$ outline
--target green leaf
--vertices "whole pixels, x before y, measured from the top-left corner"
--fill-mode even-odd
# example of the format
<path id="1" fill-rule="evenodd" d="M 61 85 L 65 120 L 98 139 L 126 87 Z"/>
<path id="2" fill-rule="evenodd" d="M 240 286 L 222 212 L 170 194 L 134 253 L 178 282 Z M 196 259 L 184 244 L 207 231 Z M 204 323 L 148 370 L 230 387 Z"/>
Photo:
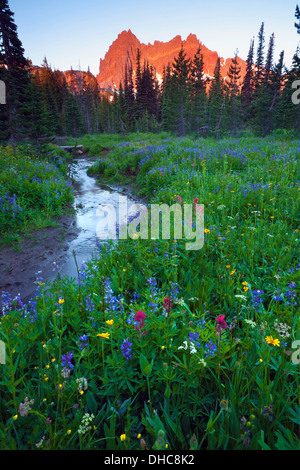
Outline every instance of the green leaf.
<path id="1" fill-rule="evenodd" d="M 92 392 L 90 391 L 88 391 L 87 394 L 87 406 L 89 411 L 95 415 L 97 414 L 97 403 Z"/>
<path id="2" fill-rule="evenodd" d="M 142 373 L 146 376 L 148 376 L 151 372 L 153 365 L 153 358 L 150 364 L 146 357 L 142 354 L 140 354 L 140 365 Z"/>

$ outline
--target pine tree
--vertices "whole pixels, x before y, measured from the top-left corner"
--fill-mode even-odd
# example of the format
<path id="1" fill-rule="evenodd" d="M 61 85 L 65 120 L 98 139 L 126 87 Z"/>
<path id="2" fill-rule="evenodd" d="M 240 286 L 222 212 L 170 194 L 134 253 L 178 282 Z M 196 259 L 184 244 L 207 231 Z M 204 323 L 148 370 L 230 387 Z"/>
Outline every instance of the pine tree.
<path id="1" fill-rule="evenodd" d="M 265 67 L 264 77 L 264 81 L 267 82 L 269 81 L 270 73 L 272 68 L 273 62 L 274 42 L 274 33 L 273 33 L 270 38 L 269 43 Z"/>
<path id="2" fill-rule="evenodd" d="M 295 54 L 294 53 L 291 69 L 286 73 L 284 89 L 283 89 L 280 101 L 278 108 L 279 108 L 277 115 L 277 122 L 279 126 L 292 130 L 294 130 L 300 133 L 300 103 L 293 103 L 292 99 L 292 95 L 295 90 L 294 90 L 292 86 L 295 81 L 300 79 L 300 49 L 298 44 Z M 300 10 L 297 4 L 295 12 L 295 18 L 299 21 L 294 24 L 298 34 L 300 34 Z"/>
<path id="3" fill-rule="evenodd" d="M 209 112 L 208 125 L 211 133 L 215 133 L 219 136 L 223 115 L 225 103 L 224 90 L 224 86 L 222 77 L 221 72 L 221 66 L 220 57 L 218 57 L 217 61 L 215 66 L 213 79 L 210 86 L 208 100 Z"/>
<path id="4" fill-rule="evenodd" d="M 164 72 L 163 77 L 162 89 L 161 108 L 161 115 L 162 129 L 165 131 L 176 132 L 176 103 L 176 92 L 172 78 L 171 66 L 168 64 Z"/>
<path id="5" fill-rule="evenodd" d="M 202 126 L 206 125 L 207 117 L 206 115 L 207 111 L 207 104 L 206 89 L 207 81 L 204 76 L 204 66 L 203 55 L 201 52 L 201 46 L 199 43 L 199 47 L 192 61 L 191 66 L 191 75 L 190 79 L 191 83 L 191 93 L 190 97 L 191 105 L 190 113 L 191 131 L 199 133 Z"/>
<path id="6" fill-rule="evenodd" d="M 142 116 L 143 112 L 143 106 L 142 99 L 143 101 L 142 93 L 143 95 L 142 88 L 142 81 L 141 60 L 141 53 L 139 48 L 137 49 L 136 62 L 136 73 L 135 82 L 136 96 L 135 113 L 135 117 L 138 119 Z"/>
<path id="7" fill-rule="evenodd" d="M 16 139 L 20 139 L 24 134 L 25 130 L 24 128 L 25 118 L 22 107 L 24 102 L 24 98 L 27 92 L 26 90 L 30 83 L 29 64 L 24 55 L 24 50 L 21 42 L 18 37 L 17 28 L 14 21 L 14 15 L 10 9 L 7 0 L 0 0 L 0 79 L 6 83 L 6 105 L 1 107 L 0 138 L 4 139 L 9 138 L 13 145 Z"/>
<path id="8" fill-rule="evenodd" d="M 132 65 L 127 63 L 126 63 L 125 67 L 124 88 L 124 94 L 126 113 L 125 117 L 126 123 L 126 129 L 129 131 L 135 131 L 135 96 L 134 92 L 133 73 Z"/>
<path id="9" fill-rule="evenodd" d="M 176 117 L 176 131 L 178 136 L 184 136 L 189 129 L 188 115 L 188 111 L 190 88 L 190 84 L 189 79 L 191 64 L 191 60 L 187 58 L 186 53 L 181 45 L 181 49 L 177 57 L 174 59 L 172 80 L 175 93 L 176 105 L 175 109 Z"/>
<path id="10" fill-rule="evenodd" d="M 261 84 L 264 74 L 264 45 L 265 41 L 264 30 L 264 23 L 262 23 L 259 31 L 258 38 L 258 45 L 255 71 L 254 80 L 254 86 L 255 90 L 257 90 Z"/>
<path id="11" fill-rule="evenodd" d="M 247 120 L 247 112 L 251 104 L 253 98 L 254 86 L 253 78 L 254 76 L 253 70 L 254 52 L 254 39 L 251 40 L 249 51 L 247 58 L 246 72 L 243 81 L 241 91 L 241 101 L 245 114 Z"/>
<path id="12" fill-rule="evenodd" d="M 239 95 L 241 72 L 241 67 L 238 62 L 237 56 L 238 52 L 236 50 L 234 58 L 232 58 L 231 62 L 225 82 L 226 96 L 227 97 L 226 110 L 229 116 L 228 123 L 229 121 L 229 127 L 232 131 L 235 138 L 236 137 L 238 121 L 239 121 L 241 113 L 240 110 L 240 102 Z"/>

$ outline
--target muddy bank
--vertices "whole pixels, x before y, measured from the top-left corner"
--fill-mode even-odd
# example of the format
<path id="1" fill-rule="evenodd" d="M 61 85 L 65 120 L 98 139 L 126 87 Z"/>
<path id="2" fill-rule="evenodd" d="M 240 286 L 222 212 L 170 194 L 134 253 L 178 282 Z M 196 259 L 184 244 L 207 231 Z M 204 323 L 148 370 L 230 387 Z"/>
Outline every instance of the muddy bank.
<path id="1" fill-rule="evenodd" d="M 20 251 L 15 251 L 11 248 L 4 248 L 0 250 L 0 294 L 3 291 L 8 292 L 12 296 L 20 295 L 24 299 L 33 295 L 36 288 L 35 282 L 37 271 L 42 271 L 42 276 L 46 279 L 51 280 L 55 274 L 53 271 L 54 265 L 53 263 L 62 264 L 66 261 L 69 243 L 78 236 L 78 228 L 76 228 L 75 217 L 67 216 L 63 216 L 57 220 L 57 226 L 44 229 L 25 235 L 23 240 L 20 244 Z"/>

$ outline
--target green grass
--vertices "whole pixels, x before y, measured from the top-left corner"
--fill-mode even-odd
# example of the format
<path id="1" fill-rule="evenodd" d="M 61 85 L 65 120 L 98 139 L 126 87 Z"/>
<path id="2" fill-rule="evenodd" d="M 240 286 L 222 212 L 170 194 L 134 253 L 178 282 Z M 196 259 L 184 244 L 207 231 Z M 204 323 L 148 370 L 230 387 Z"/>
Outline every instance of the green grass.
<path id="1" fill-rule="evenodd" d="M 18 145 L 15 150 L 9 146 L 0 146 L 0 234 L 1 238 L 0 246 L 6 246 L 13 245 L 19 241 L 24 233 L 45 228 L 52 225 L 57 217 L 63 214 L 70 205 L 73 199 L 73 193 L 67 178 L 69 154 L 52 145 L 47 145 L 37 149 L 30 145 Z"/>
<path id="2" fill-rule="evenodd" d="M 142 240 L 138 236 L 100 245 L 97 256 L 79 269 L 78 279 L 57 278 L 50 286 L 38 279 L 39 293 L 31 304 L 23 305 L 20 300 L 5 298 L 5 316 L 1 319 L 0 338 L 6 345 L 6 365 L 2 366 L 0 414 L 0 447 L 4 449 L 117 449 L 224 450 L 299 449 L 299 353 L 294 342 L 299 338 L 299 141 L 271 139 L 203 140 L 171 138 L 167 135 L 135 136 L 117 144 L 117 137 L 93 136 L 95 145 L 113 149 L 110 154 L 96 162 L 93 171 L 105 182 L 131 181 L 138 193 L 151 203 L 194 203 L 196 197 L 205 209 L 205 240 L 202 250 L 186 251 L 186 238 L 175 240 Z M 218 331 L 217 317 L 224 328 Z"/>

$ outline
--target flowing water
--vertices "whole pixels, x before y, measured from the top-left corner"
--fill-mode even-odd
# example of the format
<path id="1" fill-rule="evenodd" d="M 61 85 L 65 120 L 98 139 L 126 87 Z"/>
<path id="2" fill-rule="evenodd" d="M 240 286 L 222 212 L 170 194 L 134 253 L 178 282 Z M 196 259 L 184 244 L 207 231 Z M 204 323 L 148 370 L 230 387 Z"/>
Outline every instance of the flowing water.
<path id="1" fill-rule="evenodd" d="M 77 267 L 80 269 L 84 262 L 89 261 L 97 250 L 97 244 L 103 243 L 103 229 L 102 236 L 98 237 L 99 231 L 99 222 L 103 227 L 103 220 L 107 214 L 98 211 L 100 205 L 112 205 L 115 209 L 118 223 L 119 196 L 126 196 L 128 207 L 137 203 L 125 188 L 119 188 L 97 183 L 97 179 L 87 174 L 88 168 L 93 165 L 95 159 L 87 157 L 74 158 L 70 166 L 70 175 L 73 179 L 74 193 L 74 205 L 75 213 L 73 218 L 65 217 L 59 227 L 49 229 L 31 235 L 32 239 L 26 239 L 19 253 L 12 250 L 4 250 L 0 252 L 0 308 L 1 306 L 1 293 L 6 292 L 13 298 L 19 294 L 22 300 L 26 302 L 33 297 L 37 287 L 35 283 L 38 271 L 45 282 L 54 280 L 58 273 L 53 269 L 55 262 L 62 277 L 67 276 L 71 278 L 77 278 L 78 274 Z"/>
<path id="2" fill-rule="evenodd" d="M 73 161 L 71 168 L 71 175 L 74 179 L 75 195 L 74 205 L 76 212 L 76 217 L 75 224 L 78 231 L 78 235 L 69 245 L 64 264 L 60 272 L 63 275 L 67 275 L 73 277 L 77 277 L 77 269 L 74 257 L 74 252 L 79 268 L 85 262 L 92 258 L 93 254 L 96 249 L 97 243 L 101 242 L 101 238 L 98 237 L 97 227 L 104 236 L 104 231 L 98 228 L 105 216 L 98 210 L 99 206 L 110 205 L 114 206 L 118 222 L 119 206 L 119 196 L 127 197 L 128 206 L 138 203 L 132 197 L 127 195 L 126 191 L 111 187 L 105 184 L 97 183 L 96 179 L 87 174 L 87 170 L 95 161 L 91 159 L 82 158 Z"/>

